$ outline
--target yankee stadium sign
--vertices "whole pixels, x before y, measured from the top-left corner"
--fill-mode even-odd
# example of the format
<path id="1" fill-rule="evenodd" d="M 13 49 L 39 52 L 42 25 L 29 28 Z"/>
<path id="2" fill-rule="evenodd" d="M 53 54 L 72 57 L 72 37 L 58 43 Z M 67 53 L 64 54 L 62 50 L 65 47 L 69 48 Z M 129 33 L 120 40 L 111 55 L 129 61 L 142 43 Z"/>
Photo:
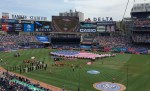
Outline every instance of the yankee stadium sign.
<path id="1" fill-rule="evenodd" d="M 47 17 L 36 16 L 32 16 L 20 15 L 16 15 L 12 14 L 11 18 L 12 16 L 12 19 L 17 19 L 30 20 L 42 21 L 46 21 L 47 19 Z"/>

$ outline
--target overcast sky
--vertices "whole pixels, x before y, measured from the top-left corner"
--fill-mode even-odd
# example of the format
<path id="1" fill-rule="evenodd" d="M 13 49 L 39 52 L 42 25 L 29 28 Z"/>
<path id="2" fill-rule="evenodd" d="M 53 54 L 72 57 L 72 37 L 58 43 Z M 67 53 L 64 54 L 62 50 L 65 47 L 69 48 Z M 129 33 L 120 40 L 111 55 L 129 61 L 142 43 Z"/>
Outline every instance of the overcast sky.
<path id="1" fill-rule="evenodd" d="M 123 15 L 126 5 L 126 4 L 128 0 L 0 0 L 0 13 L 3 12 L 8 12 L 11 14 L 21 15 L 34 16 L 43 16 L 48 17 L 48 20 L 51 20 L 51 16 L 55 15 L 59 15 L 59 12 L 63 12 L 71 10 L 69 9 L 80 11 L 84 13 L 85 17 L 85 18 L 102 17 L 111 17 L 114 19 L 112 20 L 117 20 L 117 21 L 122 19 Z M 133 7 L 133 4 L 137 3 L 150 2 L 150 0 L 135 0 L 135 3 L 134 0 L 130 0 L 128 8 L 125 16 L 128 17 L 130 16 L 130 12 L 132 7 Z"/>

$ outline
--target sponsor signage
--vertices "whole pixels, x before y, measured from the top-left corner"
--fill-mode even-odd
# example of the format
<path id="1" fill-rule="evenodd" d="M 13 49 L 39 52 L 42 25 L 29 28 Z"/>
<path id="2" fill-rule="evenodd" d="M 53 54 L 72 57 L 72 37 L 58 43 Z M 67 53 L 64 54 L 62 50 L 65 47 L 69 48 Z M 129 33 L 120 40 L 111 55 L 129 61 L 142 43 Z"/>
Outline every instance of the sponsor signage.
<path id="1" fill-rule="evenodd" d="M 51 24 L 51 22 L 43 21 L 35 21 L 34 25 L 35 23 L 35 29 L 36 27 L 35 31 L 40 32 L 48 32 L 52 31 Z"/>
<path id="2" fill-rule="evenodd" d="M 36 36 L 37 40 L 43 43 L 48 42 L 49 42 L 48 36 Z"/>
<path id="3" fill-rule="evenodd" d="M 80 28 L 80 32 L 90 33 L 97 32 L 96 28 Z"/>
<path id="4" fill-rule="evenodd" d="M 105 32 L 106 31 L 106 27 L 104 26 L 97 26 L 97 32 Z"/>
<path id="5" fill-rule="evenodd" d="M 47 19 L 47 17 L 35 16 L 30 16 L 22 15 L 18 15 L 12 14 L 12 19 L 17 19 L 30 20 L 42 21 L 46 21 Z"/>
<path id="6" fill-rule="evenodd" d="M 8 24 L 2 24 L 2 31 L 8 31 Z"/>
<path id="7" fill-rule="evenodd" d="M 114 21 L 104 21 L 102 22 L 97 22 L 97 26 L 106 25 L 116 25 L 116 22 Z"/>
<path id="8" fill-rule="evenodd" d="M 23 25 L 21 24 L 14 24 L 14 30 L 17 31 L 22 31 L 23 27 Z"/>
<path id="9" fill-rule="evenodd" d="M 97 26 L 96 23 L 88 22 L 80 22 L 80 27 L 83 28 L 87 28 L 96 27 Z"/>
<path id="10" fill-rule="evenodd" d="M 113 21 L 112 17 L 97 17 L 99 18 L 94 17 L 93 20 L 93 21 L 97 22 L 98 21 Z"/>
<path id="11" fill-rule="evenodd" d="M 4 23 L 18 23 L 20 21 L 13 19 L 1 19 L 1 22 Z"/>
<path id="12" fill-rule="evenodd" d="M 24 32 L 34 32 L 34 24 L 24 24 Z"/>
<path id="13" fill-rule="evenodd" d="M 19 20 L 19 23 L 32 23 L 33 25 L 34 21 L 32 20 Z"/>
<path id="14" fill-rule="evenodd" d="M 2 31 L 13 31 L 13 25 L 9 24 L 4 24 L 3 22 L 2 27 Z"/>

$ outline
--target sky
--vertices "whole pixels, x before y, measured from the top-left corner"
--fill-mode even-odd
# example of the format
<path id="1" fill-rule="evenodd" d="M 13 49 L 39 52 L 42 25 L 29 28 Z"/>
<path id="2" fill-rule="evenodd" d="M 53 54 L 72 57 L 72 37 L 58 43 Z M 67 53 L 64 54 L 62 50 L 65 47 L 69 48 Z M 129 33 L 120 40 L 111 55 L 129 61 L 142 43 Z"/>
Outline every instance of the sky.
<path id="1" fill-rule="evenodd" d="M 122 20 L 126 5 L 128 0 L 0 0 L 0 13 L 3 12 L 8 12 L 11 14 L 19 15 L 36 16 L 40 16 L 47 17 L 50 21 L 52 16 L 58 16 L 60 11 L 61 12 L 69 11 L 70 9 L 79 11 L 84 13 L 84 17 L 85 19 L 89 18 L 100 17 L 111 17 L 116 21 Z M 125 16 L 126 17 L 130 17 L 131 7 L 132 9 L 133 5 L 137 3 L 150 2 L 150 0 L 130 0 Z M 1 13 L 0 15 L 1 17 Z"/>

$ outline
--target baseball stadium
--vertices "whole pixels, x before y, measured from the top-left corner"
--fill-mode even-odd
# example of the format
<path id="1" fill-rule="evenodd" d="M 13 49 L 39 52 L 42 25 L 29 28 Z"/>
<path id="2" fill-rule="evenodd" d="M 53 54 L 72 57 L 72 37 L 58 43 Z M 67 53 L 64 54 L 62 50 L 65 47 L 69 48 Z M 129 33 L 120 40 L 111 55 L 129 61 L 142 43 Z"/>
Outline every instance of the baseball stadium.
<path id="1" fill-rule="evenodd" d="M 30 19 L 27 19 L 27 16 L 21 15 L 17 15 L 11 14 L 7 12 L 2 12 L 2 16 L 0 19 L 0 86 L 0 91 L 150 91 L 150 24 L 150 3 L 140 3 L 134 4 L 130 12 L 131 17 L 123 17 L 122 21 L 114 21 L 111 17 L 101 18 L 96 18 L 92 19 L 90 18 L 80 21 L 80 17 L 78 17 L 78 13 L 75 9 L 75 12 L 70 14 L 63 15 L 56 16 L 58 15 L 51 16 L 52 21 L 48 21 L 45 17 L 36 17 L 30 16 Z"/>

